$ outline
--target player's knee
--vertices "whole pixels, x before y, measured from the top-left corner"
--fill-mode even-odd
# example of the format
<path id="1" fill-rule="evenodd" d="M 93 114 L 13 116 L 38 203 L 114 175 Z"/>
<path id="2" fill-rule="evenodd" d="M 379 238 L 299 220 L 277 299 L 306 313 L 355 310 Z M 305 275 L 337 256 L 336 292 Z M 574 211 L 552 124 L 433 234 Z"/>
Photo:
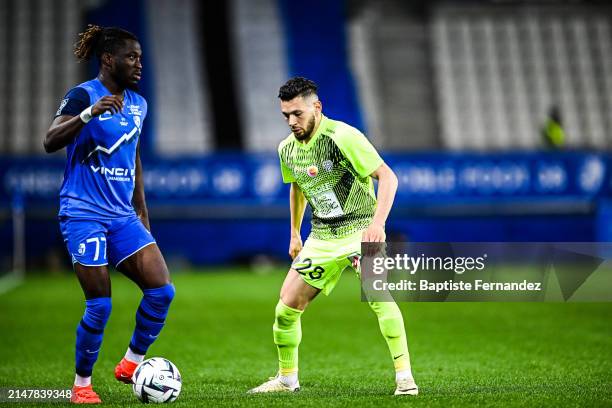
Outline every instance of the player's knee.
<path id="1" fill-rule="evenodd" d="M 403 335 L 404 328 L 402 315 L 400 310 L 396 303 L 392 302 L 369 302 L 369 305 L 376 314 L 378 319 L 381 332 L 386 338 L 397 338 Z"/>
<path id="2" fill-rule="evenodd" d="M 380 328 L 383 335 L 388 338 L 398 338 L 402 336 L 404 328 L 403 325 L 403 321 L 397 318 L 388 319 L 380 320 Z"/>
<path id="3" fill-rule="evenodd" d="M 97 298 L 86 300 L 86 309 L 82 321 L 85 325 L 98 330 L 103 330 L 110 316 L 112 308 L 111 297 L 100 297 L 102 298 Z"/>
<path id="4" fill-rule="evenodd" d="M 154 308 L 156 312 L 160 313 L 165 315 L 175 295 L 175 290 L 174 285 L 168 284 L 158 288 L 150 289 L 145 289 L 143 292 L 145 301 L 147 302 L 150 307 Z"/>
<path id="5" fill-rule="evenodd" d="M 401 312 L 399 308 L 396 303 L 392 302 L 368 302 L 370 307 L 379 318 L 385 317 L 389 318 L 390 317 L 402 317 Z"/>
<path id="6" fill-rule="evenodd" d="M 288 327 L 292 325 L 301 317 L 302 311 L 298 309 L 287 306 L 281 299 L 276 305 L 275 312 L 275 326 L 282 328 Z"/>
<path id="7" fill-rule="evenodd" d="M 381 302 L 368 302 L 368 304 L 374 313 L 378 315 L 381 310 Z"/>
<path id="8" fill-rule="evenodd" d="M 275 344 L 282 346 L 298 346 L 301 340 L 301 327 L 299 321 L 302 311 L 297 309 L 292 308 L 286 305 L 280 299 L 275 310 L 275 321 L 273 327 L 273 336 Z"/>
<path id="9" fill-rule="evenodd" d="M 173 284 L 169 283 L 158 289 L 161 289 L 160 294 L 161 292 L 160 299 L 160 303 L 165 304 L 163 305 L 169 306 L 173 300 L 175 296 L 176 290 Z"/>

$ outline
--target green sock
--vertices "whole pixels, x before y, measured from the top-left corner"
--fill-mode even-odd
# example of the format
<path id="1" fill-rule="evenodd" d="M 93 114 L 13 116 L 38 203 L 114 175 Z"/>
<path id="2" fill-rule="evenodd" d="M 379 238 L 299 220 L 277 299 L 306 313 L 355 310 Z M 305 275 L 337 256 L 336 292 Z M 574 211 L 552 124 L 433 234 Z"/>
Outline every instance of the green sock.
<path id="1" fill-rule="evenodd" d="M 411 369 L 406 336 L 402 314 L 395 302 L 369 302 L 369 305 L 376 314 L 378 319 L 380 330 L 386 341 L 393 360 L 396 371 L 410 371 Z"/>
<path id="2" fill-rule="evenodd" d="M 289 307 L 279 300 L 275 310 L 275 321 L 273 327 L 274 342 L 277 346 L 279 359 L 279 370 L 281 375 L 289 375 L 298 371 L 298 349 L 301 339 L 301 323 L 300 318 L 303 311 Z"/>

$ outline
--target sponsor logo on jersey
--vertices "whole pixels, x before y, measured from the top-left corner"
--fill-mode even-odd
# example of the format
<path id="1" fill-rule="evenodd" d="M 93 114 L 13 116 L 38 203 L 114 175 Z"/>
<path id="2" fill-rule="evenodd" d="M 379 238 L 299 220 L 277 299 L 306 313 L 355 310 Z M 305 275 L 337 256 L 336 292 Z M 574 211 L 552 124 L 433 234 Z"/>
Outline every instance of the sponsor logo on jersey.
<path id="1" fill-rule="evenodd" d="M 128 122 L 123 116 L 120 121 L 120 125 L 123 126 L 128 126 Z"/>
<path id="2" fill-rule="evenodd" d="M 307 174 L 311 177 L 316 177 L 318 174 L 318 168 L 316 165 L 312 165 L 307 168 Z"/>
<path id="3" fill-rule="evenodd" d="M 86 247 L 84 243 L 80 243 L 79 246 L 78 251 L 79 255 L 83 255 L 85 253 Z"/>
<path id="4" fill-rule="evenodd" d="M 131 104 L 133 105 L 128 105 L 128 113 L 131 115 L 136 115 L 141 116 L 142 114 L 142 112 L 139 105 L 135 105 Z"/>
<path id="5" fill-rule="evenodd" d="M 326 219 L 338 217 L 344 215 L 344 212 L 336 195 L 332 190 L 328 190 L 319 193 L 311 197 L 312 203 L 313 203 L 314 213 L 318 218 Z"/>
<path id="6" fill-rule="evenodd" d="M 111 119 L 112 119 L 112 113 L 110 111 L 106 111 L 98 117 L 99 119 L 99 121 L 105 121 Z"/>
<path id="7" fill-rule="evenodd" d="M 118 167 L 114 168 L 110 168 L 101 166 L 97 167 L 90 164 L 90 168 L 94 173 L 98 173 L 104 176 L 109 180 L 114 181 L 120 181 L 124 182 L 133 180 L 135 176 L 135 169 L 123 168 Z"/>

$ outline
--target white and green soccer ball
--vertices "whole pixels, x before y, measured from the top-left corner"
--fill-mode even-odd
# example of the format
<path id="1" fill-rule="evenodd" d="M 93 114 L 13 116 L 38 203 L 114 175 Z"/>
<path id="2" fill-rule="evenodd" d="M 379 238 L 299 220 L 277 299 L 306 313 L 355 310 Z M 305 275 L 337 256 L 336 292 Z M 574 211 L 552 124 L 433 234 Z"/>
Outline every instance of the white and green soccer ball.
<path id="1" fill-rule="evenodd" d="M 139 400 L 144 403 L 166 403 L 173 402 L 179 396 L 181 389 L 181 376 L 176 366 L 167 359 L 159 357 L 155 357 L 146 360 L 139 364 L 135 370 L 132 378 L 133 382 L 133 389 L 134 393 Z"/>

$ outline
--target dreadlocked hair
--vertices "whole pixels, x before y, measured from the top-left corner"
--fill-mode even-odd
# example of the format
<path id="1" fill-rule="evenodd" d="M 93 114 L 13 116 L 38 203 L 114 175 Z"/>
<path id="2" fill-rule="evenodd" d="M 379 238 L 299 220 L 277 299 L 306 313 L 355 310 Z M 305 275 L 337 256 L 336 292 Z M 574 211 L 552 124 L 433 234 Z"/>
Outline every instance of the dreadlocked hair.
<path id="1" fill-rule="evenodd" d="M 101 55 L 106 52 L 113 54 L 123 45 L 125 40 L 131 40 L 138 41 L 137 37 L 133 34 L 120 28 L 114 27 L 102 27 L 97 25 L 89 24 L 84 32 L 78 34 L 78 40 L 75 44 L 74 53 L 77 58 L 80 62 L 88 61 L 95 55 L 100 60 Z"/>

